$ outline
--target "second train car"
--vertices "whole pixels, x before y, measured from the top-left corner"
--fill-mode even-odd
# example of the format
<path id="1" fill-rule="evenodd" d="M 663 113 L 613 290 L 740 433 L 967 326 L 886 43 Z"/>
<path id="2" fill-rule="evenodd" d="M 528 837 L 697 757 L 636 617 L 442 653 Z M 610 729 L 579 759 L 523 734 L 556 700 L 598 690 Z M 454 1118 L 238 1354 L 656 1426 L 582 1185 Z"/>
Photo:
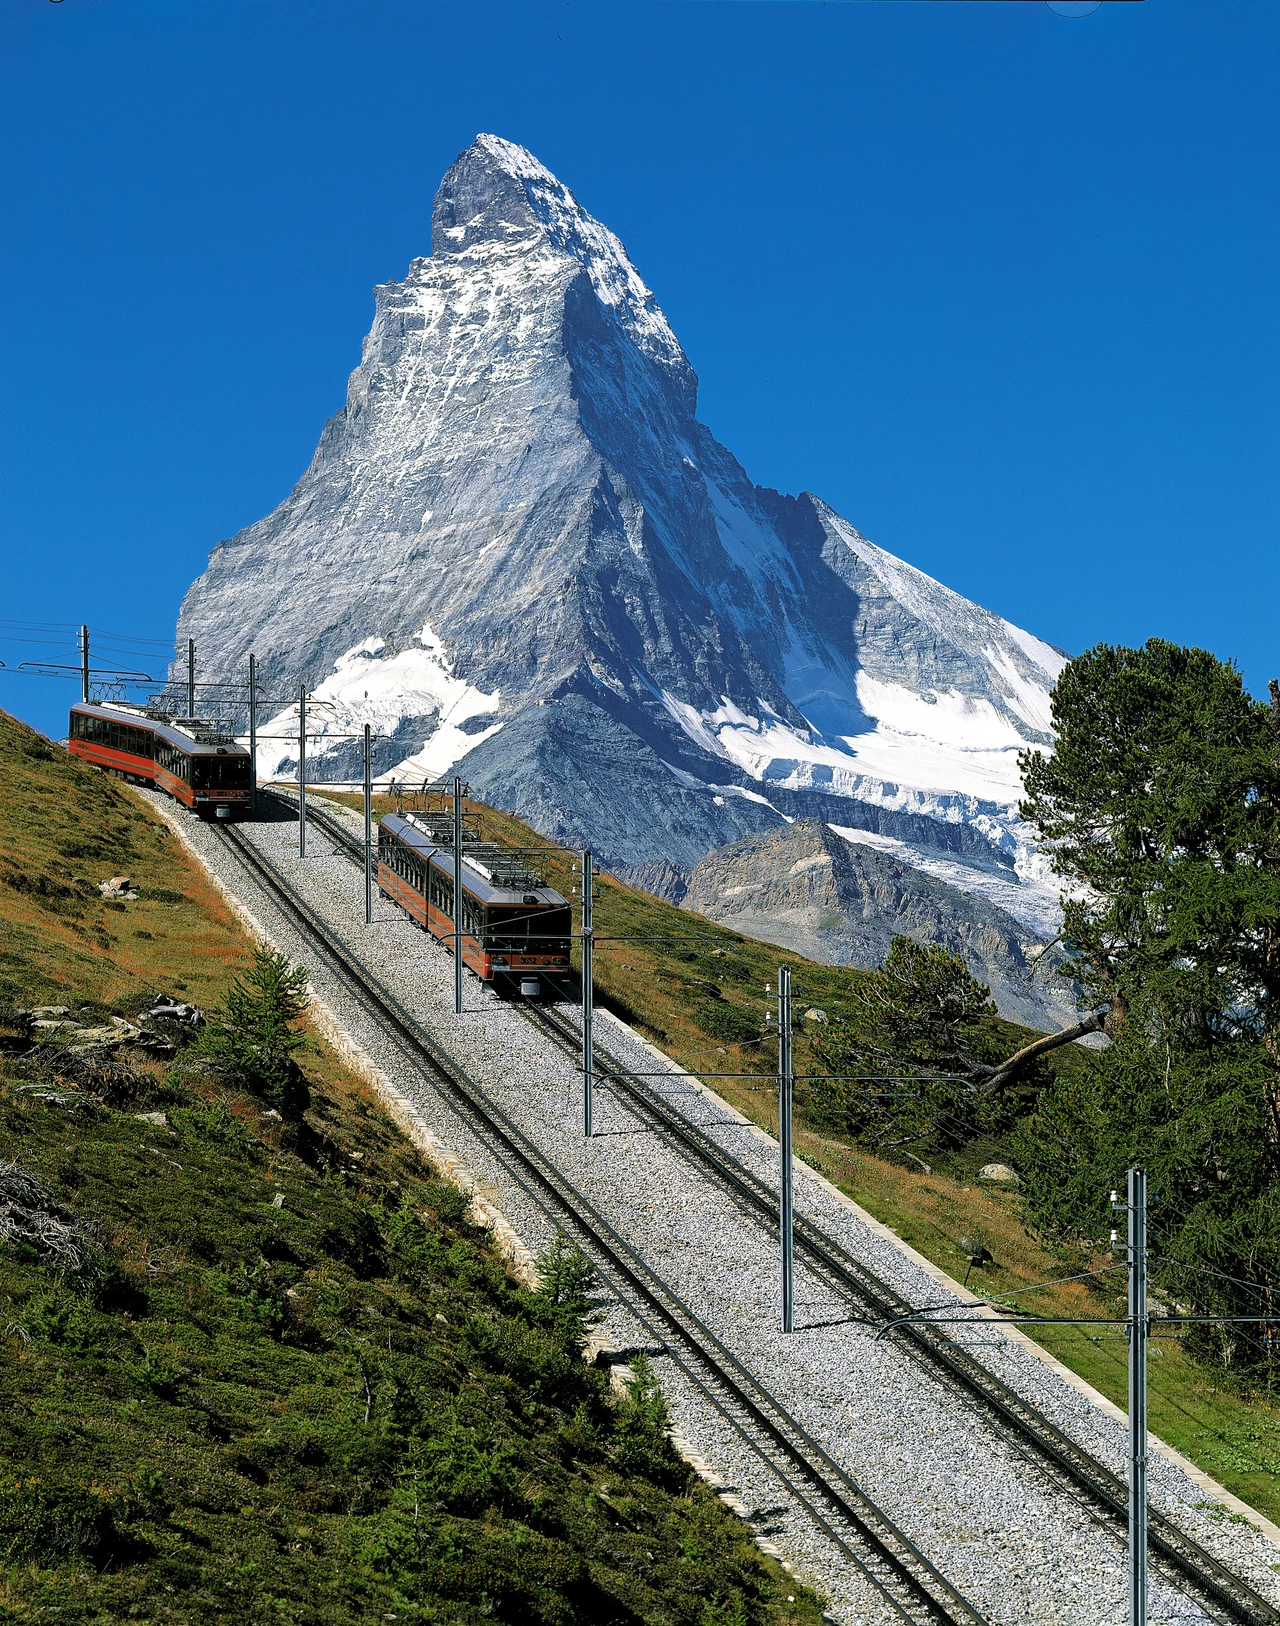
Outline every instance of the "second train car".
<path id="1" fill-rule="evenodd" d="M 564 998 L 571 978 L 570 951 L 571 918 L 569 900 L 528 873 L 518 858 L 493 843 L 467 841 L 461 861 L 461 950 L 464 963 L 497 991 L 530 999 Z M 451 832 L 417 814 L 384 815 L 379 826 L 377 879 L 380 890 L 434 936 L 452 946 L 455 932 L 455 882 Z"/>

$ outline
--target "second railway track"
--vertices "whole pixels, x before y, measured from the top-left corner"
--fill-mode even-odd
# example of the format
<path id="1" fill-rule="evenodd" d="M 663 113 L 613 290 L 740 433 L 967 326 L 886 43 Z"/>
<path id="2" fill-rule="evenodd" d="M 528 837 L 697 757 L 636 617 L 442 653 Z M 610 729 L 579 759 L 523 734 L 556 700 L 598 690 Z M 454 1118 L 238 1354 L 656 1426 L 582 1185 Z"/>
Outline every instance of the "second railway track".
<path id="1" fill-rule="evenodd" d="M 1120 1539 L 1128 1535 L 1127 1485 L 938 1326 L 915 1323 L 897 1329 L 894 1340 L 960 1402 L 978 1411 L 1005 1442 Z M 607 1051 L 595 1045 L 593 1066 L 600 1080 L 643 1121 L 650 1125 L 766 1228 L 777 1231 L 777 1191 L 688 1118 L 645 1079 L 625 1068 Z M 1196 1598 L 1211 1618 L 1228 1626 L 1280 1626 L 1280 1611 L 1167 1516 L 1153 1509 L 1149 1516 L 1150 1557 L 1169 1581 Z M 918 1308 L 805 1216 L 795 1215 L 795 1246 L 806 1266 L 862 1320 L 882 1325 L 909 1315 Z M 581 1031 L 557 1012 L 538 1006 L 523 1006 L 524 1015 L 566 1053 L 580 1059 Z M 308 800 L 308 821 L 322 827 L 352 861 L 363 865 L 363 844 L 348 828 Z"/>

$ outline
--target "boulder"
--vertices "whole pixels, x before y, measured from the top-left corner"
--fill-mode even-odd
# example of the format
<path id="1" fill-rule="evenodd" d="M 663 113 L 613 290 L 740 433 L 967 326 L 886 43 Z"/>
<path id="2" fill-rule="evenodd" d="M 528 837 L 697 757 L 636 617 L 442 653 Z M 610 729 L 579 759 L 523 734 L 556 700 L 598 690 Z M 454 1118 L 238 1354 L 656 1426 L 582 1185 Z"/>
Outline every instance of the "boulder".
<path id="1" fill-rule="evenodd" d="M 995 1162 L 983 1166 L 979 1171 L 979 1179 L 1013 1185 L 1017 1185 L 1021 1183 L 1020 1177 L 1013 1168 L 1003 1163 Z"/>
<path id="2" fill-rule="evenodd" d="M 139 1014 L 139 1021 L 165 1019 L 193 1028 L 198 1028 L 204 1024 L 205 1018 L 200 1008 L 192 1004 L 181 1002 L 166 994 L 157 995 L 150 1008 Z"/>
<path id="3" fill-rule="evenodd" d="M 136 900 L 139 895 L 132 885 L 130 878 L 123 876 L 117 876 L 101 881 L 98 885 L 98 889 L 104 898 L 111 900 Z"/>

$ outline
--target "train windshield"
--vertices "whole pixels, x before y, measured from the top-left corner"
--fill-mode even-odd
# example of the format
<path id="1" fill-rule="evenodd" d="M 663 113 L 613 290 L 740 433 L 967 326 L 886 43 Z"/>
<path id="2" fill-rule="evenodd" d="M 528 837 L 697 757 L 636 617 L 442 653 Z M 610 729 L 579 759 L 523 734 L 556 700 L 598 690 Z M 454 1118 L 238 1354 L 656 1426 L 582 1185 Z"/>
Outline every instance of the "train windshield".
<path id="1" fill-rule="evenodd" d="M 525 914 L 509 914 L 495 910 L 491 913 L 489 946 L 492 951 L 537 952 L 553 952 L 563 948 L 571 930 L 569 909 L 561 907 L 545 907 Z"/>
<path id="2" fill-rule="evenodd" d="M 248 755 L 230 754 L 224 756 L 195 755 L 192 759 L 192 784 L 196 787 L 210 789 L 248 788 L 250 783 L 250 760 Z"/>

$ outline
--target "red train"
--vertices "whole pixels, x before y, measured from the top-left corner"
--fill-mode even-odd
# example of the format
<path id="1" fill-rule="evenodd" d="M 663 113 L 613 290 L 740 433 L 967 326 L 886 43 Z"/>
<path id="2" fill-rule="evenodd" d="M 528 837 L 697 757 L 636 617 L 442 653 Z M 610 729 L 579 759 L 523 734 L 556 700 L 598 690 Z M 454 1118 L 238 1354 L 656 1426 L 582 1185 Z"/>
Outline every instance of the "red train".
<path id="1" fill-rule="evenodd" d="M 484 981 L 504 993 L 517 993 L 526 998 L 562 998 L 571 978 L 570 959 L 571 914 L 568 900 L 527 872 L 517 857 L 492 843 L 468 840 L 462 855 L 461 906 L 461 943 L 464 962 Z M 436 822 L 421 814 L 384 815 L 379 827 L 377 880 L 381 891 L 436 937 L 452 944 L 454 932 L 454 871 L 451 820 Z"/>
<path id="2" fill-rule="evenodd" d="M 68 751 L 134 782 L 151 785 L 166 792 L 202 817 L 226 819 L 248 812 L 251 796 L 250 753 L 210 723 L 199 719 L 174 720 L 149 716 L 143 708 L 118 702 L 100 704 L 78 703 L 70 711 Z"/>

